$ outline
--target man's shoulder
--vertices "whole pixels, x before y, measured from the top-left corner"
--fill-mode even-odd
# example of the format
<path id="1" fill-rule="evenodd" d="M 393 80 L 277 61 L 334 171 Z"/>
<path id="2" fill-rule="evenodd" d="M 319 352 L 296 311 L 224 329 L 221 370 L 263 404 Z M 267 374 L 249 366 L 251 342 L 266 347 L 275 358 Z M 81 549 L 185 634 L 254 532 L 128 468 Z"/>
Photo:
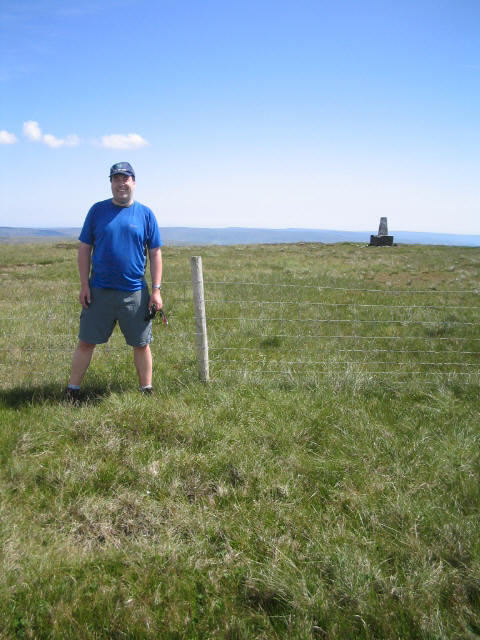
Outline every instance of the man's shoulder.
<path id="1" fill-rule="evenodd" d="M 135 200 L 135 206 L 139 208 L 142 211 L 149 214 L 153 214 L 153 212 L 151 208 Z"/>
<path id="2" fill-rule="evenodd" d="M 93 204 L 90 208 L 88 213 L 91 216 L 95 214 L 98 214 L 104 211 L 110 210 L 112 206 L 112 200 L 110 199 L 105 199 L 107 200 L 100 201 Z"/>
<path id="3" fill-rule="evenodd" d="M 97 202 L 92 205 L 91 209 L 99 209 L 110 208 L 113 206 L 112 199 L 113 198 L 109 198 L 104 200 Z"/>

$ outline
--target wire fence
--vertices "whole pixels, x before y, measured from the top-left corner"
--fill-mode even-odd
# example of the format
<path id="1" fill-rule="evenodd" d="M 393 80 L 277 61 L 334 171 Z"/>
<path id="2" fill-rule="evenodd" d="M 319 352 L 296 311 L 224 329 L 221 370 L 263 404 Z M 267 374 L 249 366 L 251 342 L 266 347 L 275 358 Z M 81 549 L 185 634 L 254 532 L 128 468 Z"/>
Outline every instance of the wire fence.
<path id="1" fill-rule="evenodd" d="M 331 287 L 311 285 L 209 282 L 205 286 L 211 372 L 214 376 L 226 368 L 243 372 L 260 371 L 264 374 L 296 376 L 308 374 L 323 375 L 352 373 L 403 378 L 414 375 L 427 379 L 458 376 L 478 377 L 480 372 L 480 303 L 478 290 L 405 290 Z"/>
<path id="2" fill-rule="evenodd" d="M 456 377 L 480 380 L 480 303 L 478 290 L 409 290 L 346 288 L 294 283 L 290 284 L 216 281 L 204 282 L 209 352 L 210 378 L 219 379 L 231 374 L 290 377 L 363 374 L 399 380 L 417 377 L 427 381 Z M 13 308 L 11 302 L 0 302 L 0 372 L 3 388 L 43 376 L 54 381 L 65 380 L 77 339 L 79 312 L 76 283 L 63 283 L 39 305 L 31 307 L 21 302 Z M 170 373 L 194 377 L 196 373 L 195 318 L 191 281 L 166 281 L 163 288 L 165 306 L 169 322 L 168 328 L 155 322 L 153 350 L 156 367 L 167 366 Z M 97 359 L 97 366 L 108 368 L 117 367 L 131 355 L 119 331 L 115 331 L 108 344 L 97 347 L 104 357 Z"/>

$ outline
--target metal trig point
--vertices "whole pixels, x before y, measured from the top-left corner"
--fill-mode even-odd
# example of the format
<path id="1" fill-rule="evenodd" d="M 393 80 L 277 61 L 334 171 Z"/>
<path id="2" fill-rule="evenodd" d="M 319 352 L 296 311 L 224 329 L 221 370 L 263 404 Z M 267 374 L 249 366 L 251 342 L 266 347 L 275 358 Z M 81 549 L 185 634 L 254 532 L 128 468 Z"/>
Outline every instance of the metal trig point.
<path id="1" fill-rule="evenodd" d="M 388 235 L 387 217 L 381 217 L 379 226 L 378 235 L 370 235 L 370 246 L 393 246 L 393 236 Z"/>

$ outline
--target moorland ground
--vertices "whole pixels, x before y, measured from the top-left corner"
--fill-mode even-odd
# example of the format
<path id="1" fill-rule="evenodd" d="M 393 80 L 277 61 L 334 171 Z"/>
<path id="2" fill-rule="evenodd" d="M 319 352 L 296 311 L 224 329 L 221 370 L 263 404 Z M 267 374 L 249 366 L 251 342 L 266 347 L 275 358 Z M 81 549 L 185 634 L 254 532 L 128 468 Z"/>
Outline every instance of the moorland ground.
<path id="1" fill-rule="evenodd" d="M 117 332 L 108 346 L 99 348 L 86 378 L 81 402 L 76 407 L 64 402 L 62 394 L 76 337 L 78 314 L 75 244 L 0 245 L 0 375 L 0 528 L 2 569 L 0 573 L 0 638 L 81 638 L 252 639 L 259 638 L 469 639 L 480 637 L 480 402 L 478 368 L 478 292 L 480 248 L 398 246 L 379 250 L 351 244 L 165 248 L 165 300 L 169 326 L 156 325 L 154 347 L 156 396 L 147 399 L 139 394 L 130 354 Z M 414 316 L 397 324 L 420 340 L 465 335 L 468 370 L 423 363 L 427 354 L 411 354 L 403 376 L 373 374 L 367 363 L 357 367 L 319 366 L 336 362 L 337 341 L 322 346 L 302 333 L 318 285 L 342 291 L 342 305 L 353 290 L 369 289 L 368 301 L 381 304 L 389 290 L 401 291 L 398 308 L 423 291 L 422 304 L 435 319 L 433 326 Z M 189 256 L 202 254 L 212 337 L 211 381 L 206 385 L 197 379 Z M 289 342 L 287 328 L 295 325 L 295 341 Z M 453 307 L 446 318 L 439 316 L 441 306 Z M 301 360 L 314 363 L 296 368 L 292 362 Z"/>

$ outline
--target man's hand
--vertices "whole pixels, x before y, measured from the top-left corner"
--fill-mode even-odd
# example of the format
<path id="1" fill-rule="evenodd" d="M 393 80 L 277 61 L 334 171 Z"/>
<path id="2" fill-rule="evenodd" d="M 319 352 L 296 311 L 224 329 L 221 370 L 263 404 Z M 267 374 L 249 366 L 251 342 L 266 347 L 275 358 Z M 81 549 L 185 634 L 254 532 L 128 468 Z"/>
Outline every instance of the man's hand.
<path id="1" fill-rule="evenodd" d="M 163 306 L 163 302 L 161 296 L 160 291 L 158 288 L 154 288 L 156 289 L 153 289 L 151 294 L 148 307 L 149 307 L 149 309 L 154 305 L 156 306 L 157 310 L 161 309 Z"/>
<path id="2" fill-rule="evenodd" d="M 84 309 L 87 309 L 91 302 L 90 286 L 86 285 L 82 286 L 79 295 L 79 299 L 80 303 Z"/>

